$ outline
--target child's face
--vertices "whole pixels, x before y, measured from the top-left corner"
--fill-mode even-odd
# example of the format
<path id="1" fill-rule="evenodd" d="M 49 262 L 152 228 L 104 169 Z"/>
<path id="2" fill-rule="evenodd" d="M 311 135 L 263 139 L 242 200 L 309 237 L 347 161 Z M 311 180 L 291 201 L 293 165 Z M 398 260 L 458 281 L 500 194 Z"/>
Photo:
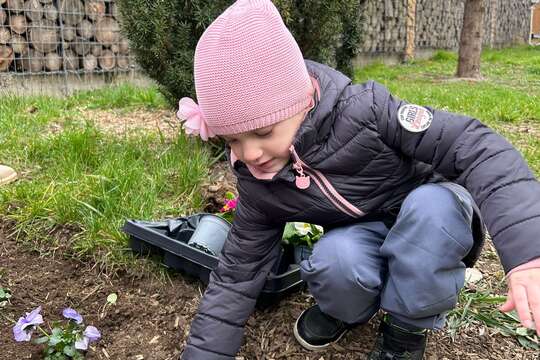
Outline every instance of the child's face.
<path id="1" fill-rule="evenodd" d="M 264 173 L 274 173 L 280 170 L 288 163 L 290 156 L 289 149 L 293 141 L 295 135 L 305 117 L 307 110 L 305 110 L 290 118 L 269 126 L 251 131 L 232 135 L 224 135 L 222 136 L 229 145 L 238 159 Z"/>

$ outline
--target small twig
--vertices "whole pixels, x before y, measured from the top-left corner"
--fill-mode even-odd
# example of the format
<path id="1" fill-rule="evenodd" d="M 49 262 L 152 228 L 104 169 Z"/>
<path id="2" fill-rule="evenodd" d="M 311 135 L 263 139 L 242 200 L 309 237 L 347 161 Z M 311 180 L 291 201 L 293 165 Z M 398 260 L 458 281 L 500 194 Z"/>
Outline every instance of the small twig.
<path id="1" fill-rule="evenodd" d="M 99 289 L 100 289 L 102 285 L 97 285 L 93 290 L 81 299 L 78 303 L 79 306 L 82 303 L 92 295 Z"/>

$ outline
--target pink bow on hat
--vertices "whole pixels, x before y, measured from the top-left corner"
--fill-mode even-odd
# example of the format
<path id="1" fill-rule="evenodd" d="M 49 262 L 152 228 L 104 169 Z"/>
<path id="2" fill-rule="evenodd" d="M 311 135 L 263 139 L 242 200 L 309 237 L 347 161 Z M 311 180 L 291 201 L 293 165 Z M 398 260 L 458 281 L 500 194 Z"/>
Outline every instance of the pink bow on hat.
<path id="1" fill-rule="evenodd" d="M 203 114 L 198 104 L 196 104 L 191 98 L 183 97 L 179 102 L 179 109 L 177 113 L 177 117 L 182 121 L 185 121 L 183 125 L 186 133 L 195 136 L 200 135 L 201 139 L 205 141 L 209 138 L 217 136 L 209 129 Z"/>

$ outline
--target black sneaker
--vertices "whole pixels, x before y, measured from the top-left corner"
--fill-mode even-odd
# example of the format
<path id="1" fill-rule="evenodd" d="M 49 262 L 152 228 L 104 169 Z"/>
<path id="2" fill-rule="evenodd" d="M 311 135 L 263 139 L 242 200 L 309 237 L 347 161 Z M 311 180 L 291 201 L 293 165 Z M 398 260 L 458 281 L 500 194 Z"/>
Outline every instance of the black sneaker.
<path id="1" fill-rule="evenodd" d="M 368 360 L 422 360 L 425 351 L 427 340 L 427 329 L 407 329 L 392 322 L 391 318 L 387 315 L 381 322 L 377 339 L 373 351 L 368 355 Z"/>
<path id="2" fill-rule="evenodd" d="M 297 320 L 294 327 L 294 334 L 299 343 L 306 349 L 315 351 L 320 350 L 335 342 L 339 341 L 344 334 L 350 329 L 357 325 L 355 324 L 347 324 L 324 313 L 320 309 L 318 305 L 314 305 L 302 313 Z"/>

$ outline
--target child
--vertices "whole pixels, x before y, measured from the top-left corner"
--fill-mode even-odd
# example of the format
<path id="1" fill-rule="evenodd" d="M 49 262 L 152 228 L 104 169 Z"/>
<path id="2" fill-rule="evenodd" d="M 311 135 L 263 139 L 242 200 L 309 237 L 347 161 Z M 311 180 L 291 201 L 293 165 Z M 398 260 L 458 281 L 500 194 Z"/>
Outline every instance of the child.
<path id="1" fill-rule="evenodd" d="M 194 320 L 183 359 L 233 359 L 242 343 L 243 327 L 254 308 L 256 299 L 277 257 L 284 224 L 292 220 L 320 224 L 327 231 L 315 246 L 312 256 L 301 263 L 301 274 L 318 304 L 304 311 L 294 325 L 294 336 L 306 349 L 319 350 L 340 339 L 352 327 L 366 322 L 381 308 L 385 313 L 370 359 L 421 359 L 425 350 L 427 330 L 443 328 L 446 313 L 454 307 L 464 282 L 465 267 L 475 264 L 484 239 L 481 211 L 507 273 L 510 288 L 508 300 L 500 309 L 506 312 L 516 307 L 523 325 L 531 328 L 540 318 L 540 186 L 518 152 L 508 142 L 475 119 L 404 102 L 373 81 L 354 86 L 346 76 L 322 64 L 305 60 L 274 5 L 269 0 L 239 0 L 218 17 L 203 34 L 195 51 L 194 72 L 198 103 L 183 97 L 178 113 L 188 133 L 201 136 L 205 140 L 216 135 L 226 139 L 229 159 L 238 181 L 239 201 L 233 225 Z"/>

